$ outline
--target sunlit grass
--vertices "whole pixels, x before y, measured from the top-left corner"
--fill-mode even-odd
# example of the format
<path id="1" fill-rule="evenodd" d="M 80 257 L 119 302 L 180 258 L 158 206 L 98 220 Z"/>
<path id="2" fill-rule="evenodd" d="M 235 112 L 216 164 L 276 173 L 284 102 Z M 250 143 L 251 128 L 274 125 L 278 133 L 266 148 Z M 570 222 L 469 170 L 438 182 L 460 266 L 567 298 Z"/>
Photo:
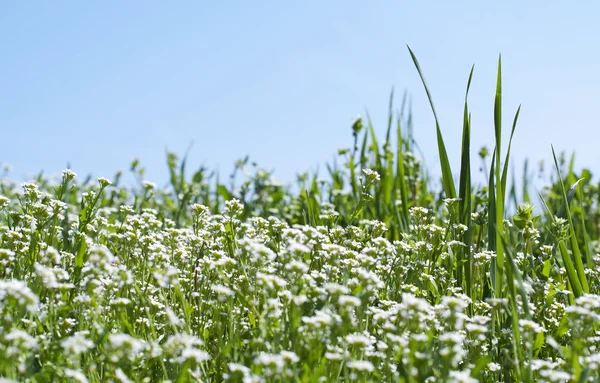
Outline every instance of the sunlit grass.
<path id="1" fill-rule="evenodd" d="M 499 59 L 494 112 L 494 148 L 485 185 L 473 182 L 471 123 L 468 95 L 475 69 L 469 72 L 465 94 L 459 175 L 455 180 L 434 103 L 415 53 L 410 52 L 435 118 L 441 182 L 430 178 L 419 157 L 406 95 L 396 115 L 392 93 L 384 139 L 379 138 L 370 119 L 358 117 L 349 129 L 350 147 L 339 149 L 336 161 L 327 166 L 328 175 L 300 174 L 296 187 L 282 186 L 246 158 L 236 163 L 234 172 L 226 183 L 204 167 L 189 176 L 187 159 L 167 152 L 168 185 L 160 187 L 144 179 L 145 170 L 137 160 L 130 165 L 136 185 L 121 185 L 122 174 L 95 180 L 65 170 L 59 180 L 42 177 L 18 185 L 3 175 L 0 186 L 0 371 L 0 381 L 61 382 L 152 381 L 313 382 L 346 381 L 369 382 L 600 382 L 600 258 L 600 184 L 593 184 L 589 170 L 576 174 L 573 162 L 555 155 L 552 183 L 540 191 L 539 200 L 530 197 L 527 163 L 520 198 L 515 183 L 507 188 L 511 144 L 516 132 L 520 107 L 512 120 L 508 145 L 503 148 L 501 63 Z M 540 203 L 542 215 L 536 216 L 532 203 Z M 488 151 L 480 150 L 484 165 Z"/>

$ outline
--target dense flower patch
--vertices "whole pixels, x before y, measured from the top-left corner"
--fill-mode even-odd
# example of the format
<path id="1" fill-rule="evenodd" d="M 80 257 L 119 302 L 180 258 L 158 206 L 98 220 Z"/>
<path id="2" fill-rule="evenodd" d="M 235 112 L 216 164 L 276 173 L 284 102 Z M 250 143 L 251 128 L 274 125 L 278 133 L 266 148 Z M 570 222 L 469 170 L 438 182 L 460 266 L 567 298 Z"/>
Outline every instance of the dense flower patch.
<path id="1" fill-rule="evenodd" d="M 228 200 L 219 215 L 203 204 L 191 204 L 187 210 L 189 218 L 182 226 L 151 208 L 118 203 L 119 190 L 103 177 L 95 184 L 72 186 L 76 174 L 65 170 L 61 184 L 42 189 L 32 182 L 18 186 L 4 181 L 0 205 L 0 374 L 8 381 L 178 381 L 309 382 L 344 381 L 438 382 L 512 381 L 519 375 L 546 382 L 595 381 L 600 374 L 600 305 L 598 269 L 587 269 L 591 293 L 576 297 L 565 287 L 566 271 L 557 260 L 551 262 L 552 273 L 544 273 L 544 261 L 553 260 L 553 244 L 540 244 L 538 231 L 529 225 L 520 231 L 539 252 L 536 257 L 515 251 L 515 261 L 522 272 L 523 293 L 495 299 L 486 289 L 495 253 L 475 246 L 472 297 L 455 283 L 456 255 L 465 227 L 435 217 L 431 209 L 416 207 L 410 208 L 411 226 L 401 240 L 388 240 L 386 224 L 376 220 L 364 220 L 349 226 L 291 224 L 275 216 L 240 219 L 245 207 L 236 199 Z M 157 198 L 145 187 L 136 200 Z M 366 172 L 365 182 L 379 182 L 372 172 Z M 446 200 L 448 210 L 455 202 Z"/>

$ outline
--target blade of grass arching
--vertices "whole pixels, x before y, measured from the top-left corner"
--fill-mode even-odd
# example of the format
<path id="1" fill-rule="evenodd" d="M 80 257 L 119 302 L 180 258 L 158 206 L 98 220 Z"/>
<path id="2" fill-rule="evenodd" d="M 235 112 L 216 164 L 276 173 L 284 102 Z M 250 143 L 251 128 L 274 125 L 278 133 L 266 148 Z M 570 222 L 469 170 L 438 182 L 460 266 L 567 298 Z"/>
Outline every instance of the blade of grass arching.
<path id="1" fill-rule="evenodd" d="M 397 144 L 396 175 L 396 181 L 397 189 L 400 193 L 402 218 L 402 222 L 405 229 L 408 228 L 409 216 L 408 195 L 409 191 L 405 174 L 404 157 L 404 147 L 401 123 L 401 118 L 398 118 L 397 125 Z"/>
<path id="2" fill-rule="evenodd" d="M 589 242 L 589 236 L 587 232 L 585 214 L 584 215 L 583 201 L 584 201 L 583 197 L 583 193 L 580 187 L 578 190 L 578 198 L 580 205 L 580 218 L 582 223 L 583 231 L 583 252 L 586 259 L 586 264 L 589 269 L 593 269 L 594 267 L 593 261 L 591 257 L 591 252 Z"/>
<path id="3" fill-rule="evenodd" d="M 558 175 L 559 182 L 565 207 L 566 218 L 568 222 L 570 231 L 570 238 L 571 248 L 575 262 L 576 270 L 584 293 L 589 293 L 589 286 L 587 280 L 577 239 L 571 215 L 567 196 L 555 153 L 553 146 L 552 151 L 555 165 Z M 578 184 L 580 180 L 575 183 Z"/>
<path id="4" fill-rule="evenodd" d="M 471 175 L 470 152 L 470 116 L 468 106 L 468 96 L 474 69 L 473 65 L 469 75 L 465 96 L 463 122 L 463 126 L 461 164 L 459 182 L 459 207 L 460 223 L 464 224 L 467 229 L 463 236 L 463 242 L 468 246 L 458 251 L 458 262 L 464 261 L 463 266 L 459 263 L 458 267 L 457 280 L 458 286 L 462 287 L 463 283 L 462 279 L 462 270 L 464 269 L 467 296 L 472 299 L 472 289 L 473 285 L 472 274 L 473 263 L 471 251 L 472 238 L 471 215 Z"/>
<path id="5" fill-rule="evenodd" d="M 504 164 L 502 176 L 502 185 L 503 195 L 505 195 L 507 178 L 509 160 L 510 158 L 511 147 L 514 133 L 516 128 L 517 123 L 521 108 L 521 106 L 519 106 L 516 113 L 514 118 L 512 127 L 507 151 Z"/>
<path id="6" fill-rule="evenodd" d="M 418 61 L 411 48 L 407 46 L 415 66 L 421 79 L 423 85 L 425 89 L 434 117 L 436 126 L 438 149 L 439 153 L 443 187 L 447 198 L 456 198 L 456 191 L 446 149 L 442 135 L 437 115 L 430 92 L 427 85 Z"/>
<path id="7" fill-rule="evenodd" d="M 559 241 L 559 248 L 564 266 L 567 272 L 567 276 L 569 281 L 570 290 L 573 294 L 575 298 L 583 295 L 583 290 L 576 271 L 567 248 L 563 241 Z M 552 213 L 550 209 L 542 195 L 538 193 L 540 199 L 543 205 L 548 212 L 550 219 L 553 224 L 556 220 L 556 217 Z"/>
<path id="8" fill-rule="evenodd" d="M 566 212 L 566 204 L 570 205 L 575 195 L 577 188 L 578 185 L 581 180 L 579 180 L 573 184 L 567 193 L 567 203 L 565 204 L 564 200 L 563 200 L 559 209 L 556 215 L 555 216 L 559 218 L 565 218 Z M 544 244 L 549 244 L 552 240 L 550 233 L 548 233 L 544 241 Z M 549 208 L 548 211 L 550 212 Z"/>
<path id="9" fill-rule="evenodd" d="M 569 207 L 576 193 L 577 188 L 578 184 L 584 179 L 580 179 L 573 183 L 566 195 L 566 204 L 564 199 L 561 205 L 557 214 L 557 217 L 561 218 L 565 218 L 566 216 L 566 209 L 568 205 Z M 559 176 L 560 178 L 560 174 L 559 172 Z"/>
<path id="10" fill-rule="evenodd" d="M 577 272 L 571 260 L 571 256 L 565 245 L 564 241 L 560 241 L 558 245 L 562 259 L 563 265 L 567 271 L 567 276 L 569 283 L 570 290 L 576 298 L 583 295 L 583 291 L 579 282 L 579 278 L 577 276 Z M 552 223 L 556 223 L 556 216 L 552 212 L 546 201 L 542 195 L 538 193 L 540 200 L 544 206 Z M 568 297 L 572 304 L 574 303 L 571 296 Z"/>
<path id="11" fill-rule="evenodd" d="M 500 239 L 503 232 L 504 204 L 504 189 L 500 170 L 501 166 L 501 142 L 502 120 L 502 88 L 501 65 L 501 57 L 499 57 L 495 100 L 494 107 L 495 148 L 495 160 L 496 158 L 495 172 L 496 180 L 495 191 L 496 195 L 495 214 L 496 250 L 496 259 L 495 270 L 491 271 L 496 273 L 496 283 L 494 287 L 495 291 L 496 297 L 500 297 L 501 293 L 504 264 L 504 253 L 503 245 Z"/>

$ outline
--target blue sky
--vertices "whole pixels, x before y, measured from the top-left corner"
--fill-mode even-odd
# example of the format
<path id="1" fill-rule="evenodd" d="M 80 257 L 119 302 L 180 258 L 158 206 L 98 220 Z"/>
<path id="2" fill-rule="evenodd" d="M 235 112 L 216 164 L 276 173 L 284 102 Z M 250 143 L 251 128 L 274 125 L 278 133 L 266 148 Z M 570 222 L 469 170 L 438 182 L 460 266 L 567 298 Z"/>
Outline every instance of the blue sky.
<path id="1" fill-rule="evenodd" d="M 452 163 L 458 165 L 464 89 L 471 65 L 476 64 L 471 94 L 473 157 L 481 145 L 493 146 L 493 105 L 496 64 L 499 52 L 503 57 L 505 131 L 519 103 L 523 107 L 514 142 L 515 164 L 521 165 L 524 158 L 550 160 L 551 144 L 559 151 L 577 151 L 577 165 L 599 171 L 597 111 L 600 82 L 598 43 L 600 2 L 509 1 L 411 2 L 394 1 L 212 2 L 188 1 L 162 2 L 132 1 L 101 1 L 5 2 L 0 5 L 0 162 L 12 164 L 12 178 L 22 179 L 43 169 L 50 174 L 59 174 L 68 162 L 77 173 L 110 177 L 137 157 L 148 170 L 147 179 L 166 182 L 165 148 L 181 154 L 193 140 L 190 167 L 205 165 L 227 174 L 235 160 L 247 155 L 285 181 L 293 181 L 297 172 L 312 170 L 332 159 L 338 148 L 350 147 L 352 118 L 368 109 L 380 134 L 384 134 L 389 92 L 393 85 L 399 95 L 406 89 L 412 97 L 416 136 L 434 173 L 437 169 L 434 122 L 422 87 L 406 48 L 408 43 L 417 54 L 436 103 Z"/>

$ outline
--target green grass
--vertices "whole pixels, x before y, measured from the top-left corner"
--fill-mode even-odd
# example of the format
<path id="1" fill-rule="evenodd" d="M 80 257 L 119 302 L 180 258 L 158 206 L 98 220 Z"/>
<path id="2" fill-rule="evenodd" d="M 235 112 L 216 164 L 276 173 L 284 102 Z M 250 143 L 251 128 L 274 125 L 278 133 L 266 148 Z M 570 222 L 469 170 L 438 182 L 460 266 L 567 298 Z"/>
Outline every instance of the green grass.
<path id="1" fill-rule="evenodd" d="M 533 173 L 525 163 L 522 188 L 508 184 L 511 143 L 518 138 L 517 124 L 520 108 L 515 113 L 505 149 L 503 145 L 502 73 L 499 59 L 494 104 L 494 148 L 489 167 L 486 163 L 487 150 L 480 151 L 486 183 L 477 183 L 471 143 L 472 126 L 468 98 L 475 71 L 471 67 L 465 89 L 460 159 L 455 180 L 434 103 L 416 55 L 408 48 L 435 118 L 441 180 L 431 179 L 418 154 L 407 94 L 397 114 L 392 91 L 385 134 L 379 138 L 369 117 L 356 119 L 349 131 L 350 147 L 341 149 L 325 175 L 299 173 L 296 185 L 283 186 L 273 181 L 270 173 L 252 164 L 247 157 L 239 161 L 227 183 L 205 167 L 189 174 L 187 155 L 166 154 L 169 184 L 161 188 L 144 180 L 145 170 L 137 160 L 130 165 L 136 184 L 121 185 L 122 173 L 108 179 L 80 178 L 67 169 L 58 181 L 40 174 L 34 181 L 18 185 L 2 174 L 0 185 L 0 368 L 0 381 L 60 382 L 84 381 L 320 382 L 472 382 L 600 382 L 600 270 L 598 266 L 600 245 L 600 186 L 586 169 L 576 173 L 573 159 L 555 155 L 548 186 L 539 191 L 539 201 L 530 196 Z"/>

